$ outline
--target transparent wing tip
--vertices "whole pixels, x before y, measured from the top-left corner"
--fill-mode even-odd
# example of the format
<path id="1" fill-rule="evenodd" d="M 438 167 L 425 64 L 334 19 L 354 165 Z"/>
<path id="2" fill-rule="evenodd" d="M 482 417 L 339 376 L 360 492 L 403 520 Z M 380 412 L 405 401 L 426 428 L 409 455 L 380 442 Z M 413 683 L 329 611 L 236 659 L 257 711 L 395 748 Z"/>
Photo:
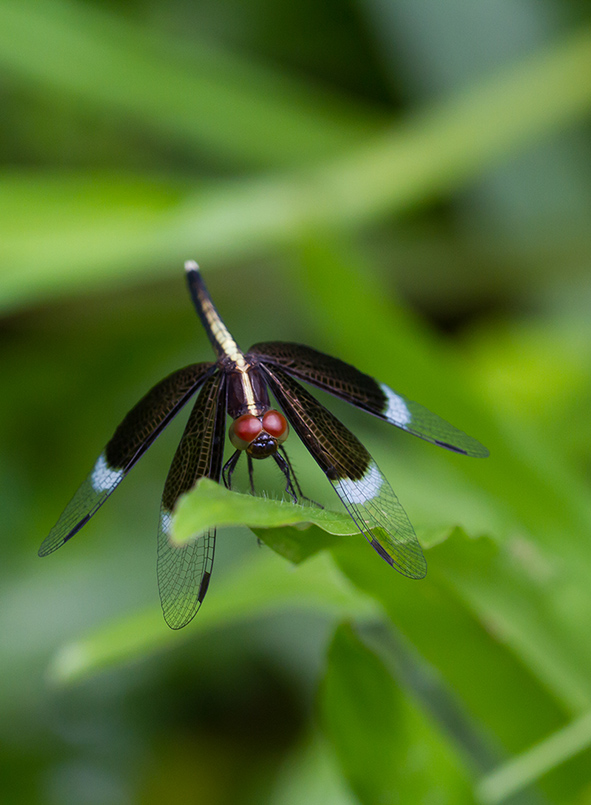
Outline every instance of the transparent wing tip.
<path id="1" fill-rule="evenodd" d="M 434 443 L 439 446 L 458 454 L 479 458 L 485 458 L 490 455 L 489 450 L 475 439 L 471 439 L 470 442 L 462 446 L 448 442 L 435 438 Z"/>
<path id="2" fill-rule="evenodd" d="M 404 561 L 397 561 L 383 546 L 375 537 L 370 540 L 370 544 L 383 559 L 392 567 L 403 575 L 412 579 L 419 580 L 425 577 L 427 573 L 427 563 L 420 547 L 414 552 L 412 556 L 408 555 L 404 557 Z"/>

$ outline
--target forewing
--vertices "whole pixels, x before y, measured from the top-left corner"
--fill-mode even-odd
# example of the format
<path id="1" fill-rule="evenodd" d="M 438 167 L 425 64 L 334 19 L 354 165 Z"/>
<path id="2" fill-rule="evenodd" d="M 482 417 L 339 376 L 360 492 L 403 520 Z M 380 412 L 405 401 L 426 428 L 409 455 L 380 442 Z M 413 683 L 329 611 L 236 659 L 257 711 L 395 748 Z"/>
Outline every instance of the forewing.
<path id="1" fill-rule="evenodd" d="M 342 361 L 300 344 L 277 342 L 255 344 L 250 350 L 266 363 L 283 369 L 292 376 L 310 383 L 410 433 L 447 449 L 473 457 L 486 457 L 490 452 L 476 440 L 419 404 L 401 395 L 350 365 Z"/>
<path id="2" fill-rule="evenodd" d="M 426 563 L 419 543 L 409 519 L 386 479 L 363 445 L 338 419 L 294 380 L 279 368 L 265 366 L 264 370 L 274 394 L 294 429 L 330 481 L 355 523 L 378 553 L 391 565 L 403 574 L 412 578 L 423 578 L 426 572 Z"/>
<path id="3" fill-rule="evenodd" d="M 201 363 L 186 367 L 171 374 L 151 389 L 126 416 L 97 460 L 93 468 L 63 512 L 58 521 L 42 544 L 38 555 L 44 556 L 54 551 L 76 534 L 97 511 L 166 426 L 179 412 L 215 367 L 214 363 Z"/>
<path id="4" fill-rule="evenodd" d="M 212 569 L 215 545 L 216 529 L 210 529 L 184 545 L 175 545 L 169 539 L 172 515 L 177 499 L 193 487 L 199 478 L 206 477 L 219 482 L 223 457 L 226 405 L 225 383 L 223 374 L 217 374 L 207 380 L 200 392 L 173 460 L 165 485 L 162 501 L 158 539 L 158 582 L 164 618 L 171 628 L 178 629 L 186 625 L 195 615 L 207 591 Z"/>

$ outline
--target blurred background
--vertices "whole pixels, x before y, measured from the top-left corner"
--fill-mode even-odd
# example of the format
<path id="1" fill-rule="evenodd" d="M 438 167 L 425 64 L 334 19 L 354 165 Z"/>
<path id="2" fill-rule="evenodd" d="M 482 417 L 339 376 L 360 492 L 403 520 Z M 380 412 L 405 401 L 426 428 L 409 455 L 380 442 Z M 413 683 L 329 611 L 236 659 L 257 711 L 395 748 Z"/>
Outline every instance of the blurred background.
<path id="1" fill-rule="evenodd" d="M 591 8 L 581 0 L 328 0 L 291 3 L 286 0 L 0 0 L 0 460 L 3 560 L 0 566 L 0 797 L 3 803 L 58 805 L 183 804 L 414 803 L 591 803 L 591 322 L 591 130 Z M 186 258 L 199 260 L 216 305 L 242 348 L 267 339 L 300 341 L 348 361 L 448 419 L 490 447 L 486 462 L 452 455 L 331 401 L 333 409 L 367 446 L 389 478 L 426 548 L 429 576 L 417 583 L 395 574 L 359 537 L 294 567 L 243 529 L 221 529 L 209 596 L 194 621 L 180 633 L 168 630 L 161 616 L 154 570 L 159 496 L 184 423 L 175 421 L 95 519 L 63 550 L 41 562 L 36 550 L 128 409 L 159 379 L 184 365 L 212 355 L 186 292 L 182 265 Z M 292 437 L 289 450 L 306 494 L 338 509 L 328 483 Z"/>

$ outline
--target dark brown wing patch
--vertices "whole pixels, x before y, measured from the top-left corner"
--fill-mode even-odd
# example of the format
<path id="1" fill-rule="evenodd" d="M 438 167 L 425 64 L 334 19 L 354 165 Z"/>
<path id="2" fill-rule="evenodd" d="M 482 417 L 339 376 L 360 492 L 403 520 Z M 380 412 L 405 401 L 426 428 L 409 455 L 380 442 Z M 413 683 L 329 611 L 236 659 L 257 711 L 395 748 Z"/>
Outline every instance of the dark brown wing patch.
<path id="1" fill-rule="evenodd" d="M 39 555 L 44 556 L 56 550 L 78 532 L 109 497 L 137 461 L 141 457 L 169 423 L 180 411 L 215 367 L 214 363 L 201 363 L 186 367 L 171 374 L 151 389 L 126 416 L 97 460 L 93 468 L 65 509 L 54 527 L 39 549 Z"/>
<path id="2" fill-rule="evenodd" d="M 426 563 L 419 543 L 408 517 L 386 479 L 365 448 L 347 428 L 292 378 L 280 369 L 263 364 L 271 389 L 295 431 L 324 472 L 354 521 L 380 556 L 403 574 L 412 578 L 423 578 L 426 572 Z"/>
<path id="3" fill-rule="evenodd" d="M 344 400 L 373 415 L 427 441 L 455 452 L 474 457 L 485 457 L 489 454 L 487 449 L 476 440 L 419 404 L 401 395 L 348 364 L 304 345 L 279 342 L 268 342 L 254 345 L 250 351 L 265 363 L 282 368 L 292 376 L 305 381 Z"/>
<path id="4" fill-rule="evenodd" d="M 163 614 L 168 625 L 174 629 L 182 628 L 194 617 L 207 591 L 213 565 L 216 531 L 212 528 L 184 545 L 176 546 L 169 539 L 172 514 L 178 498 L 193 487 L 199 478 L 206 477 L 219 482 L 221 471 L 225 433 L 226 407 L 225 380 L 223 375 L 218 373 L 204 382 L 173 460 L 163 492 L 158 539 L 158 581 Z"/>

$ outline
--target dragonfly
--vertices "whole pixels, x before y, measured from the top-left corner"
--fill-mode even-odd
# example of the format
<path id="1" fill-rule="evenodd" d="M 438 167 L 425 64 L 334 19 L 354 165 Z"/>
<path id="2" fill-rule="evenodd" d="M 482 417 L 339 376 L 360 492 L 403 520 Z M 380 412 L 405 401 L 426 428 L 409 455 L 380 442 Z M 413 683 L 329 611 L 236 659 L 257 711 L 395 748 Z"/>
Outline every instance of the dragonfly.
<path id="1" fill-rule="evenodd" d="M 172 538 L 172 520 L 177 500 L 205 477 L 231 488 L 233 474 L 241 456 L 246 454 L 250 491 L 254 494 L 253 461 L 271 458 L 284 476 L 287 492 L 296 503 L 304 497 L 284 445 L 292 428 L 326 476 L 356 526 L 384 561 L 408 578 L 419 579 L 426 575 L 426 563 L 422 549 L 407 515 L 383 473 L 360 441 L 298 381 L 307 383 L 413 435 L 453 452 L 472 457 L 487 457 L 488 451 L 481 443 L 428 410 L 343 361 L 296 342 L 259 342 L 243 353 L 224 324 L 208 292 L 196 261 L 185 262 L 188 287 L 194 306 L 216 355 L 216 360 L 189 365 L 170 374 L 151 389 L 125 417 L 38 551 L 41 557 L 52 553 L 71 539 L 101 507 L 160 434 L 196 394 L 196 400 L 171 465 L 163 491 L 158 532 L 157 571 L 160 599 L 165 622 L 173 629 L 183 628 L 195 616 L 208 590 L 214 559 L 216 529 L 210 528 L 186 544 L 176 544 Z M 228 437 L 235 450 L 227 462 L 223 463 L 227 417 L 231 418 Z M 270 391 L 279 407 L 271 407 Z"/>

